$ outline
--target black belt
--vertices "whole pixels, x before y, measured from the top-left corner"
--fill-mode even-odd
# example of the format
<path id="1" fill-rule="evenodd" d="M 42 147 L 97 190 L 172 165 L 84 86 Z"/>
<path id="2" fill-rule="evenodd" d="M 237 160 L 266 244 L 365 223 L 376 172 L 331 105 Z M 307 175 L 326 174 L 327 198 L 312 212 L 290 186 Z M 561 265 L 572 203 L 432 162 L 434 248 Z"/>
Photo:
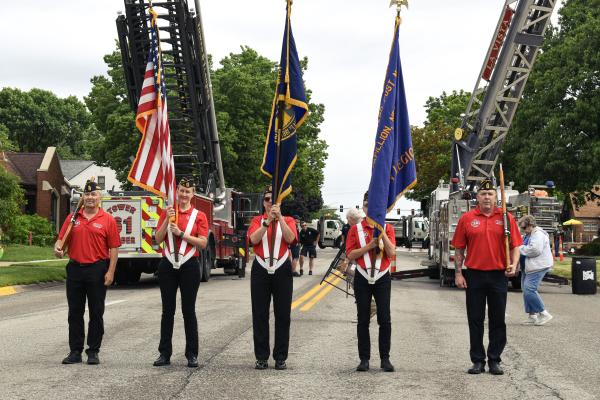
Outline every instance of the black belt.
<path id="1" fill-rule="evenodd" d="M 92 263 L 80 263 L 72 259 L 70 259 L 69 262 L 70 263 L 73 265 L 75 265 L 81 267 L 87 267 L 95 265 L 102 263 L 107 263 L 110 261 L 104 259 L 98 260 Z"/>

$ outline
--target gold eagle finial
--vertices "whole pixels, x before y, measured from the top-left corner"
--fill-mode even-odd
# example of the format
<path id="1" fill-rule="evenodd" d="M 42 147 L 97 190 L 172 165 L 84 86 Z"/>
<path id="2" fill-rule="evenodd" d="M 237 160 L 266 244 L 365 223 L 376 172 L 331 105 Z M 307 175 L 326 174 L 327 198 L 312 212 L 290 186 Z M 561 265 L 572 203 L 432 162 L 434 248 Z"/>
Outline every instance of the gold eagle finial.
<path id="1" fill-rule="evenodd" d="M 394 6 L 394 5 L 396 6 L 398 11 L 400 11 L 401 7 L 401 6 L 405 6 L 408 10 L 408 0 L 391 0 L 390 3 L 390 7 Z"/>

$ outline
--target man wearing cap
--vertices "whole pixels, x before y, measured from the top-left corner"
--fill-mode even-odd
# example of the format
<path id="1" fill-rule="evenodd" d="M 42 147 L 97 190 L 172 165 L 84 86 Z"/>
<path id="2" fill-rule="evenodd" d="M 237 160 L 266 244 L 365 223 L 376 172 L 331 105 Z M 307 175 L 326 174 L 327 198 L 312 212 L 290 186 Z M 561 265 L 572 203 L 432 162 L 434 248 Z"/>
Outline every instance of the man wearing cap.
<path id="1" fill-rule="evenodd" d="M 395 234 L 392 225 L 386 224 L 385 231 L 380 236 L 384 249 L 379 253 L 375 250 L 379 241 L 374 239 L 374 228 L 364 219 L 351 227 L 348 233 L 346 243 L 346 252 L 349 262 L 355 261 L 357 263 L 353 284 L 357 308 L 357 328 L 358 350 L 360 362 L 356 370 L 364 372 L 369 370 L 370 351 L 370 338 L 369 329 L 371 314 L 371 302 L 374 297 L 377 308 L 377 320 L 379 327 L 379 353 L 381 362 L 380 366 L 384 372 L 394 372 L 394 367 L 390 361 L 391 335 L 391 317 L 390 313 L 391 279 L 389 268 L 392 259 L 395 255 Z M 363 211 L 367 214 L 368 204 L 368 191 L 363 198 Z"/>
<path id="2" fill-rule="evenodd" d="M 81 206 L 65 220 L 54 247 L 55 257 L 62 258 L 65 252 L 65 240 L 68 247 L 69 261 L 66 267 L 67 276 L 66 289 L 68 304 L 69 345 L 70 353 L 63 359 L 62 364 L 82 363 L 82 354 L 85 339 L 84 318 L 85 307 L 87 298 L 89 312 L 87 364 L 99 364 L 99 352 L 104 331 L 103 318 L 107 287 L 112 284 L 117 261 L 120 238 L 115 219 L 100 207 L 101 192 L 96 182 L 88 180 L 85 186 Z"/>
<path id="3" fill-rule="evenodd" d="M 510 271 L 506 271 L 506 258 L 504 242 L 504 227 L 502 210 L 497 205 L 497 191 L 490 180 L 483 180 L 477 192 L 477 207 L 461 216 L 451 243 L 455 248 L 455 283 L 457 287 L 466 289 L 466 303 L 470 340 L 470 356 L 473 366 L 468 370 L 468 374 L 479 374 L 485 371 L 486 354 L 483 342 L 486 301 L 488 306 L 489 345 L 487 351 L 487 361 L 490 374 L 502 375 L 503 371 L 500 365 L 502 352 L 506 344 L 506 334 L 505 313 L 507 297 L 507 276 L 514 276 L 519 262 L 519 248 L 523 242 L 517 225 L 512 215 L 508 213 L 508 221 L 510 229 Z M 463 263 L 467 268 L 463 273 Z"/>

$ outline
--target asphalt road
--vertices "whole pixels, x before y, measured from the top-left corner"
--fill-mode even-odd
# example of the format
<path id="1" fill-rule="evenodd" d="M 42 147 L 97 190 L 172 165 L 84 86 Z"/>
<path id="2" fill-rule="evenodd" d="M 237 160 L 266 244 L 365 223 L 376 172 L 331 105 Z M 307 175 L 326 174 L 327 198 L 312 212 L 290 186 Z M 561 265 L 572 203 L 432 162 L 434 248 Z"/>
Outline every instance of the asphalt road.
<path id="1" fill-rule="evenodd" d="M 334 254 L 331 249 L 319 252 L 315 276 L 304 276 L 294 280 L 294 299 L 298 300 L 292 313 L 292 326 L 288 371 L 254 371 L 249 280 L 217 275 L 200 287 L 197 305 L 200 335 L 200 368 L 190 369 L 185 365 L 183 324 L 180 312 L 176 315 L 172 366 L 157 368 L 151 365 L 157 354 L 160 318 L 160 296 L 156 280 L 149 276 L 136 286 L 111 288 L 107 297 L 104 340 L 98 366 L 59 364 L 67 352 L 67 312 L 64 285 L 60 284 L 0 298 L 0 398 L 5 399 L 189 399 L 201 397 L 211 399 L 341 399 L 356 398 L 459 399 L 476 398 L 499 399 L 600 399 L 600 296 L 572 296 L 570 288 L 543 283 L 541 291 L 548 309 L 555 317 L 548 325 L 541 327 L 519 325 L 524 317 L 521 292 L 510 292 L 507 316 L 509 342 L 503 356 L 505 376 L 469 375 L 468 336 L 463 291 L 439 287 L 437 281 L 422 278 L 392 282 L 392 360 L 397 370 L 393 373 L 382 373 L 378 367 L 376 318 L 372 319 L 372 347 L 371 372 L 360 373 L 353 371 L 358 363 L 354 301 L 337 290 L 315 289 L 312 296 L 303 296 L 317 285 Z M 407 268 L 417 267 L 425 254 L 399 252 L 398 265 Z"/>

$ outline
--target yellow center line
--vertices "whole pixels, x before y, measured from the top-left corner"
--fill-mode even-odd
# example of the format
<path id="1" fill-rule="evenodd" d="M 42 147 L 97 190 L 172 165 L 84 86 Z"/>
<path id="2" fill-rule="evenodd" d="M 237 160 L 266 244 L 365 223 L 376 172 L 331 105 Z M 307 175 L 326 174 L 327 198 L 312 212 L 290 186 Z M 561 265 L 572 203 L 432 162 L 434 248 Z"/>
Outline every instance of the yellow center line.
<path id="1" fill-rule="evenodd" d="M 317 294 L 304 305 L 300 310 L 300 311 L 304 312 L 309 310 L 319 301 L 330 292 L 341 278 L 340 277 L 336 277 L 332 282 L 331 280 L 331 285 L 329 285 Z"/>
<path id="2" fill-rule="evenodd" d="M 325 287 L 326 285 L 317 284 L 317 285 L 303 295 L 292 303 L 291 309 L 293 310 L 296 308 L 302 303 L 307 300 L 317 292 Z M 324 280 L 331 283 L 331 279 L 335 276 L 331 275 Z"/>

